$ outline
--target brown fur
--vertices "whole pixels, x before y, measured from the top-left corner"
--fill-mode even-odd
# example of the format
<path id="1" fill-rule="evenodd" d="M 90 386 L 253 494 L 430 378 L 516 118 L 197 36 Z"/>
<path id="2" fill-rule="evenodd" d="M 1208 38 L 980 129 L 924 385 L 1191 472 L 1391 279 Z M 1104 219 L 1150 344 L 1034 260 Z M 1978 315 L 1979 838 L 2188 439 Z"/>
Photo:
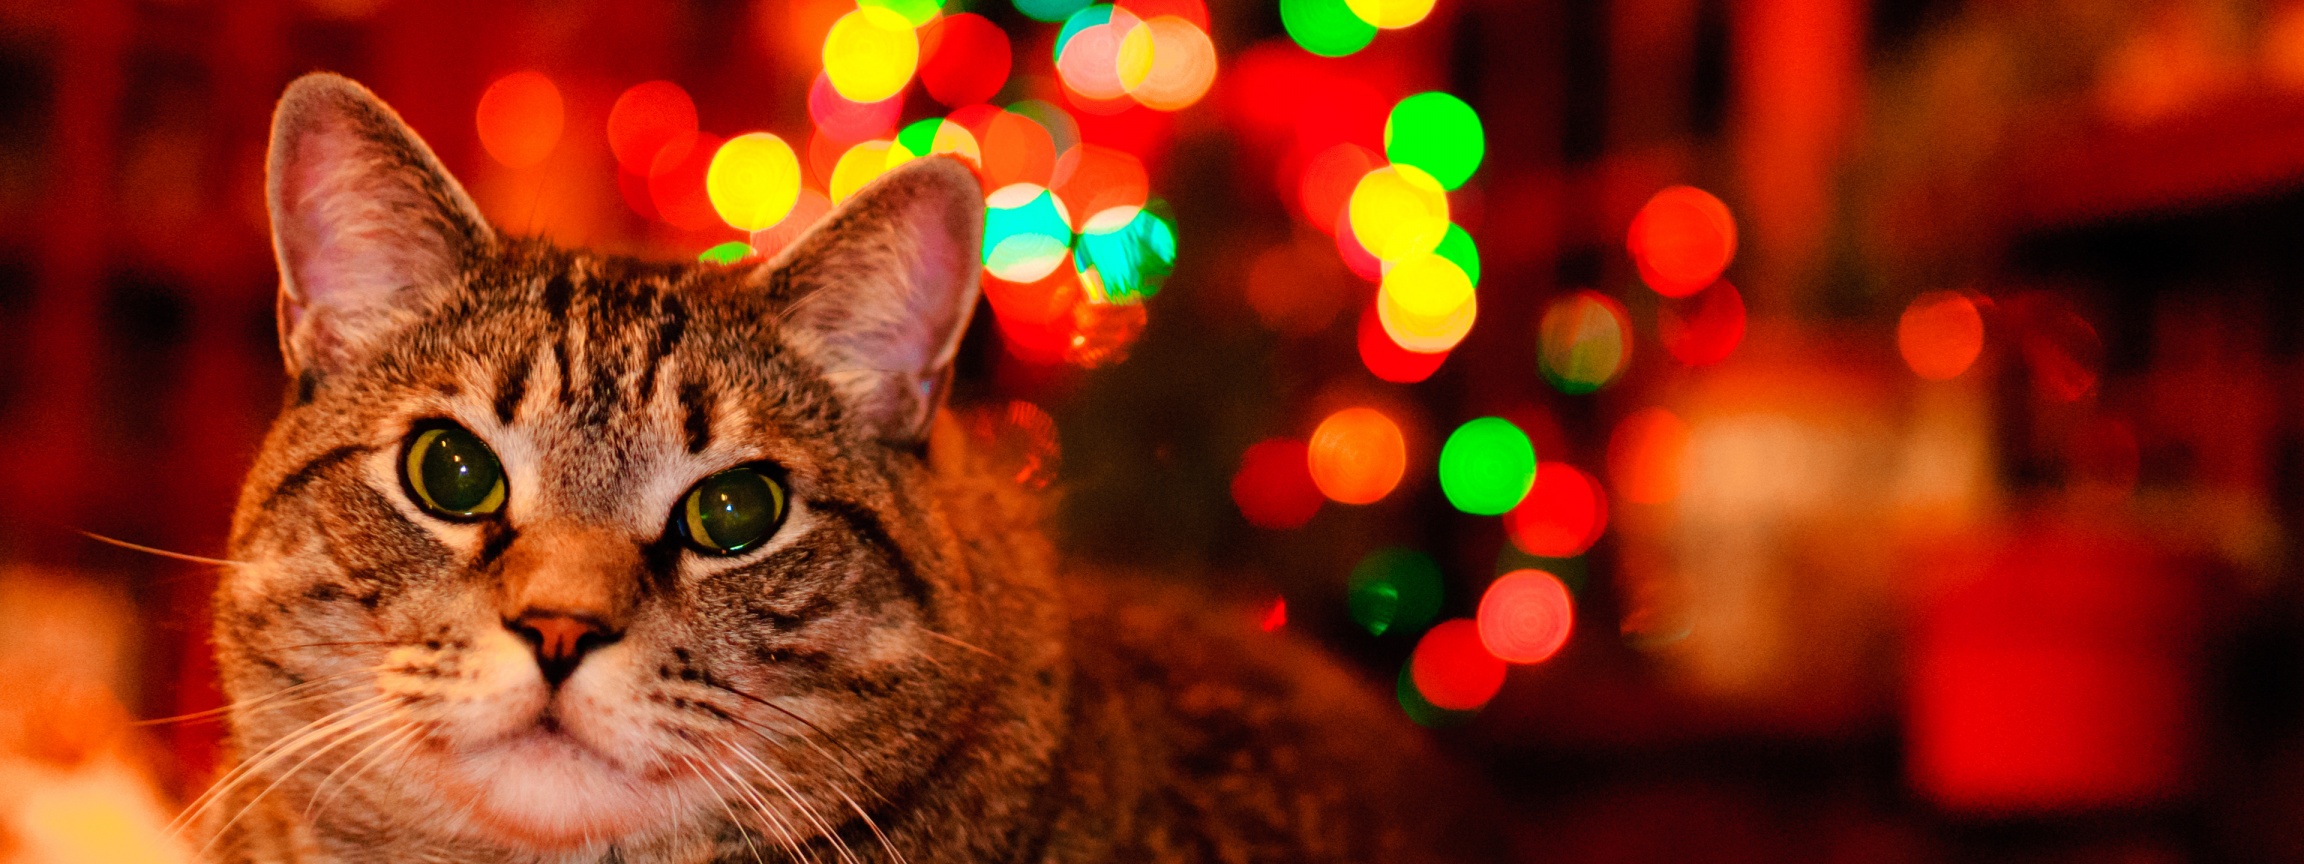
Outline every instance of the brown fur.
<path id="1" fill-rule="evenodd" d="M 1040 505 L 937 404 L 971 306 L 982 193 L 957 163 L 927 159 L 876 182 L 778 260 L 756 267 L 650 264 L 496 236 L 419 141 L 365 91 L 339 77 L 310 76 L 290 88 L 276 124 L 273 203 L 283 270 L 282 343 L 297 382 L 243 489 L 214 623 L 238 766 L 202 810 L 216 861 L 367 861 L 1415 861 L 1433 838 L 1464 841 L 1428 811 L 1462 811 L 1413 788 L 1439 788 L 1418 739 L 1361 685 L 1306 648 L 1083 573 L 1065 572 L 1039 529 Z M 399 445 L 414 424 L 441 417 L 470 428 L 503 458 L 511 494 L 502 517 L 455 524 L 423 515 L 397 485 Z M 786 473 L 795 515 L 762 550 L 720 560 L 685 551 L 666 527 L 676 498 L 707 473 L 761 460 Z M 526 609 L 563 607 L 609 616 L 621 634 L 554 691 L 504 624 Z"/>

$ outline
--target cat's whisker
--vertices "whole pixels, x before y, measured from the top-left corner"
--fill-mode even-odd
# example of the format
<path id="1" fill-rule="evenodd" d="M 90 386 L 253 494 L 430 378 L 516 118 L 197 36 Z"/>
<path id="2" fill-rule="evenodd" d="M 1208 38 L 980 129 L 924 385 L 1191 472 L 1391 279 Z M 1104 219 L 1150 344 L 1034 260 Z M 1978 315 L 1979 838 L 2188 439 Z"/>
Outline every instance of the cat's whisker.
<path id="1" fill-rule="evenodd" d="M 882 795 L 858 774 L 845 757 L 853 756 L 838 739 L 798 714 L 782 706 L 717 680 L 711 680 L 709 685 L 769 709 L 801 725 L 806 731 L 816 733 L 813 737 L 804 733 L 794 737 L 808 745 L 841 769 L 867 794 L 886 802 L 886 796 Z M 773 746 L 783 746 L 766 728 L 730 713 L 729 718 L 746 726 Z M 818 738 L 830 741 L 842 750 L 838 755 L 826 749 Z"/>
<path id="2" fill-rule="evenodd" d="M 1010 662 L 1006 658 L 989 650 L 940 632 L 922 625 L 915 623 L 914 627 L 923 633 L 931 637 L 955 646 L 968 650 L 1000 663 Z"/>
<path id="3" fill-rule="evenodd" d="M 268 745 L 246 759 L 214 784 L 188 807 L 169 828 L 171 835 L 178 836 L 225 796 L 252 777 L 331 733 L 347 720 L 364 717 L 366 713 L 384 705 L 389 697 L 378 695 L 349 705 L 309 722 Z M 222 828 L 214 836 L 222 836 Z"/>
<path id="4" fill-rule="evenodd" d="M 762 817 L 777 834 L 780 842 L 797 862 L 807 857 L 800 845 L 790 823 L 777 813 L 752 789 L 741 781 L 734 772 L 715 759 L 704 764 L 732 785 L 730 790 Z"/>
<path id="5" fill-rule="evenodd" d="M 746 827 L 725 795 L 719 795 L 719 803 L 731 826 L 735 828 L 758 864 L 765 864 L 758 847 L 754 841 L 752 832 Z M 715 784 L 713 787 L 716 791 L 720 788 Z M 710 780 L 706 778 L 708 785 Z"/>
<path id="6" fill-rule="evenodd" d="M 815 824 L 820 832 L 834 843 L 843 858 L 851 862 L 859 861 L 844 839 L 812 803 L 802 798 L 792 786 L 772 767 L 747 750 L 731 746 L 732 751 L 759 772 L 782 794 L 800 808 L 805 816 Z M 844 798 L 848 797 L 836 784 L 829 785 Z M 863 818 L 870 825 L 872 821 L 868 815 Z M 880 834 L 877 826 L 873 825 L 874 834 Z M 903 856 L 897 854 L 898 861 L 903 861 Z M 884 835 L 880 838 L 886 846 L 886 839 Z M 891 845 L 888 851 L 896 853 Z"/>
<path id="7" fill-rule="evenodd" d="M 327 775 L 314 787 L 312 798 L 305 809 L 304 818 L 309 822 L 324 808 L 326 800 L 330 800 L 365 772 L 365 767 L 348 778 L 345 785 L 329 791 L 328 786 L 347 770 L 362 763 L 366 757 L 381 750 L 388 752 L 392 748 L 387 745 L 394 745 L 418 732 L 414 726 L 403 726 L 378 736 L 376 740 L 355 753 Z"/>
<path id="8" fill-rule="evenodd" d="M 135 543 L 85 530 L 79 530 L 76 532 L 89 539 L 120 548 L 152 555 L 159 557 L 187 562 L 231 567 L 251 566 L 251 562 L 209 557 L 177 552 Z"/>
<path id="9" fill-rule="evenodd" d="M 316 694 L 306 693 L 289 702 L 280 701 L 307 689 L 342 678 L 365 673 L 370 670 L 362 669 L 325 676 L 295 684 L 251 700 L 246 700 L 196 712 L 166 717 L 132 721 L 129 726 L 143 727 L 175 724 L 222 717 L 237 709 L 258 710 L 275 710 L 315 699 L 353 691 L 358 687 L 347 687 Z"/>
<path id="10" fill-rule="evenodd" d="M 245 802 L 233 816 L 218 827 L 200 853 L 200 858 L 243 817 L 289 779 L 299 774 L 316 760 L 342 746 L 380 728 L 394 723 L 390 705 L 379 705 L 340 722 L 329 732 L 316 734 L 314 738 L 327 737 L 334 739 L 315 749 Z"/>

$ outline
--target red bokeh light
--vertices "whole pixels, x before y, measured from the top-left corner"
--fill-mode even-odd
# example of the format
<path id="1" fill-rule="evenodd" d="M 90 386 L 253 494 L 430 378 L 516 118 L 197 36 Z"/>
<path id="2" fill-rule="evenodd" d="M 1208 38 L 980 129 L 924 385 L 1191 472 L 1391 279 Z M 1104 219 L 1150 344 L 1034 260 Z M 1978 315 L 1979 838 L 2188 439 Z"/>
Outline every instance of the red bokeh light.
<path id="1" fill-rule="evenodd" d="M 548 157 L 560 139 L 565 119 L 565 107 L 557 85 L 539 72 L 523 71 L 504 76 L 490 85 L 480 98 L 476 113 L 477 130 L 485 150 L 500 163 L 515 169 L 533 167 Z"/>
<path id="2" fill-rule="evenodd" d="M 1692 186 L 1674 186 L 1658 191 L 1633 219 L 1627 234 L 1627 247 L 1645 283 L 1666 297 L 1685 297 L 1714 283 L 1733 258 L 1737 247 L 1737 232 L 1732 214 L 1716 197 Z"/>
<path id="3" fill-rule="evenodd" d="M 1174 114 L 1142 107 L 1132 99 L 1121 99 L 1112 104 L 1113 110 L 1102 112 L 1086 112 L 1075 117 L 1081 142 L 1100 145 L 1140 156 L 1148 157 L 1163 152 L 1173 132 Z"/>
<path id="4" fill-rule="evenodd" d="M 722 225 L 708 198 L 705 186 L 705 177 L 712 157 L 723 141 L 710 133 L 697 133 L 692 146 L 682 149 L 667 147 L 659 151 L 648 173 L 650 198 L 663 222 L 688 231 L 704 231 Z"/>
<path id="5" fill-rule="evenodd" d="M 1006 81 L 1012 66 L 1012 48 L 1005 32 L 986 18 L 971 12 L 942 17 L 921 29 L 922 61 L 918 74 L 924 87 L 932 97 L 948 106 L 958 106 L 987 101 L 997 94 Z"/>
<path id="6" fill-rule="evenodd" d="M 1343 142 L 1322 150 L 1304 163 L 1300 172 L 1293 179 L 1291 201 L 1298 205 L 1298 213 L 1307 223 L 1332 232 L 1344 215 L 1349 199 L 1357 184 L 1372 170 L 1386 164 L 1381 155 L 1357 144 Z"/>
<path id="7" fill-rule="evenodd" d="M 1052 178 L 1057 155 L 1053 138 L 1044 126 L 1026 117 L 1007 111 L 999 111 L 987 119 L 979 136 L 986 189 L 996 190 L 1019 182 L 1047 186 Z"/>
<path id="8" fill-rule="evenodd" d="M 1411 351 L 1399 346 L 1383 330 L 1375 305 L 1372 301 L 1364 307 L 1357 327 L 1356 340 L 1360 356 L 1367 369 L 1378 378 L 1393 383 L 1413 383 L 1423 381 L 1435 373 L 1449 356 L 1449 352 L 1428 353 Z"/>
<path id="9" fill-rule="evenodd" d="M 1681 363 L 1693 367 L 1709 365 L 1726 359 L 1740 343 L 1746 329 L 1746 310 L 1739 291 L 1726 280 L 1720 280 L 1692 297 L 1666 300 L 1659 308 L 1658 323 L 1660 340 L 1672 356 Z"/>
<path id="10" fill-rule="evenodd" d="M 1531 664 L 1551 659 L 1567 642 L 1573 630 L 1574 610 L 1571 594 L 1559 579 L 1546 571 L 1523 568 L 1498 577 L 1485 592 L 1477 609 L 1477 629 L 1483 648 L 1497 659 L 1510 663 Z"/>
<path id="11" fill-rule="evenodd" d="M 1910 303 L 1900 317 L 1897 334 L 1899 352 L 1914 373 L 1927 380 L 1946 380 L 1956 377 L 1969 368 L 1981 353 L 1985 336 L 1982 316 L 1972 299 L 1957 291 L 1936 291 L 1922 294 Z"/>
<path id="12" fill-rule="evenodd" d="M 1068 259 L 1046 277 L 1031 283 L 1014 283 L 985 274 L 981 278 L 982 289 L 995 314 L 996 322 L 1012 354 L 1030 363 L 1045 365 L 1061 362 L 1074 337 L 1073 307 L 1083 301 L 1083 293 Z"/>
<path id="13" fill-rule="evenodd" d="M 1514 545 L 1530 555 L 1551 558 L 1567 558 L 1583 554 L 1604 533 L 1606 522 L 1606 497 L 1598 483 L 1588 474 L 1568 464 L 1544 461 L 1539 467 L 1534 485 L 1529 494 L 1503 518 L 1507 533 Z"/>
<path id="14" fill-rule="evenodd" d="M 832 85 L 828 76 L 819 73 L 811 87 L 808 96 L 809 116 L 819 132 L 833 140 L 845 145 L 861 141 L 893 137 L 900 119 L 903 105 L 903 94 L 878 102 L 866 103 L 855 102 L 842 97 Z"/>
<path id="15" fill-rule="evenodd" d="M 1231 484 L 1232 498 L 1248 522 L 1261 528 L 1285 530 L 1301 527 L 1315 515 L 1325 499 L 1314 483 L 1308 467 L 1308 449 L 1305 443 L 1292 439 L 1275 438 L 1256 443 L 1243 454 L 1240 467 Z"/>
<path id="16" fill-rule="evenodd" d="M 1287 605 L 1284 597 L 1276 597 L 1263 615 L 1259 623 L 1259 628 L 1264 632 L 1274 632 L 1284 627 L 1287 622 Z"/>
<path id="17" fill-rule="evenodd" d="M 1333 234 L 1339 256 L 1352 273 L 1372 283 L 1381 282 L 1383 275 L 1383 262 L 1360 243 L 1351 228 L 1348 214 L 1340 214 L 1331 230 Z"/>
<path id="18" fill-rule="evenodd" d="M 1673 413 L 1662 408 L 1651 407 L 1634 412 L 1619 422 L 1611 435 L 1608 450 L 1608 468 L 1617 493 L 1633 503 L 1658 504 L 1672 501 L 1681 492 L 1683 464 L 1690 435 L 1690 427 Z"/>
<path id="19" fill-rule="evenodd" d="M 645 178 L 661 150 L 676 145 L 684 155 L 698 130 L 697 111 L 689 95 L 678 85 L 668 81 L 649 81 L 626 89 L 611 106 L 606 125 L 609 145 L 621 168 L 632 175 Z"/>
<path id="20" fill-rule="evenodd" d="M 1113 207 L 1126 206 L 1142 206 L 1148 202 L 1149 184 L 1147 173 L 1139 160 L 1125 152 L 1093 144 L 1082 144 L 1066 152 L 1056 160 L 1053 171 L 1053 190 L 1071 216 L 1074 230 L 1079 230 L 1091 216 Z"/>
<path id="21" fill-rule="evenodd" d="M 1182 18 L 1203 31 L 1210 30 L 1210 19 L 1205 3 L 1200 0 L 1114 0 L 1114 8 L 1134 14 L 1139 20 L 1148 21 L 1156 17 L 1171 16 Z"/>
<path id="22" fill-rule="evenodd" d="M 1500 689 L 1506 673 L 1506 664 L 1483 645 L 1478 625 L 1472 619 L 1451 619 L 1434 626 L 1422 636 L 1411 656 L 1409 674 L 1418 691 L 1430 704 L 1443 709 L 1461 711 L 1474 710 L 1486 704 Z"/>
<path id="23" fill-rule="evenodd" d="M 1307 466 L 1316 486 L 1328 498 L 1347 504 L 1370 504 L 1382 499 L 1397 487 L 1406 470 L 1405 439 L 1398 425 L 1381 411 L 1366 407 L 1351 407 L 1332 413 L 1319 424 L 1307 445 Z"/>

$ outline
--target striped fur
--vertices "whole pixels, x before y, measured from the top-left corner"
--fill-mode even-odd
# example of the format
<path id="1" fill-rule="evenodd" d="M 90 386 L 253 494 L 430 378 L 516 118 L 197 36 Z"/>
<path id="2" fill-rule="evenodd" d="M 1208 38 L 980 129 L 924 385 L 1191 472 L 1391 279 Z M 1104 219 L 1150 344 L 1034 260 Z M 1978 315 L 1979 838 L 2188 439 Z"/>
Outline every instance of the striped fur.
<path id="1" fill-rule="evenodd" d="M 313 75 L 290 88 L 276 126 L 273 206 L 283 271 L 282 344 L 296 381 L 243 489 L 213 623 L 230 711 L 232 771 L 197 810 L 214 861 L 706 862 L 765 861 L 1418 860 L 1406 797 L 1363 792 L 1414 787 L 1416 742 L 1369 747 L 1400 730 L 1349 678 L 1299 647 L 1106 590 L 1076 575 L 1060 580 L 1033 501 L 937 406 L 972 305 L 980 193 L 963 167 L 929 159 L 879 180 L 781 259 L 756 268 L 653 264 L 498 236 L 392 112 L 348 80 Z M 508 571 L 542 565 L 601 570 L 629 624 L 554 691 L 504 622 Z M 785 472 L 795 505 L 789 522 L 762 549 L 725 559 L 686 552 L 667 525 L 678 496 L 711 472 L 762 460 Z M 442 418 L 471 429 L 501 457 L 511 491 L 502 518 L 452 523 L 423 514 L 402 490 L 395 462 L 412 427 Z"/>

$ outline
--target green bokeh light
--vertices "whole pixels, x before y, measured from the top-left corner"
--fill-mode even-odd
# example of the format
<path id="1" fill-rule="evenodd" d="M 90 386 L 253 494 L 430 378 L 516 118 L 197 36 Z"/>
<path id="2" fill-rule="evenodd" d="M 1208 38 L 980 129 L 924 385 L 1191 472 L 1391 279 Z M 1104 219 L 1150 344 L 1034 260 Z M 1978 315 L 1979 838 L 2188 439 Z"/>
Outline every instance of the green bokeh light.
<path id="1" fill-rule="evenodd" d="M 1545 378 L 1564 394 L 1579 395 L 1595 392 L 1613 381 L 1625 369 L 1631 350 L 1629 324 L 1620 308 L 1610 298 L 1585 290 L 1556 301 L 1545 313 L 1539 325 L 1539 367 Z"/>
<path id="2" fill-rule="evenodd" d="M 1386 122 L 1384 135 L 1386 158 L 1395 163 L 1413 165 L 1424 170 L 1449 190 L 1457 189 L 1472 176 L 1484 158 L 1485 146 L 1483 126 L 1476 112 L 1460 99 L 1444 92 L 1430 91 L 1406 97 L 1394 106 Z"/>
<path id="3" fill-rule="evenodd" d="M 1472 237 L 1460 226 L 1451 223 L 1435 251 L 1440 257 L 1457 265 L 1476 287 L 1481 277 L 1481 261 L 1477 247 Z"/>
<path id="4" fill-rule="evenodd" d="M 1528 436 L 1510 422 L 1498 417 L 1484 417 L 1467 422 L 1453 431 L 1443 446 L 1437 469 L 1443 493 L 1458 510 L 1478 515 L 1501 515 L 1516 506 L 1532 488 L 1536 473 L 1536 455 Z"/>
<path id="5" fill-rule="evenodd" d="M 1089 0 L 1014 0 L 1014 4 L 1019 12 L 1038 21 L 1051 23 L 1063 21 L 1089 4 Z"/>
<path id="6" fill-rule="evenodd" d="M 1280 0 L 1280 11 L 1282 23 L 1292 39 L 1307 51 L 1320 56 L 1339 57 L 1352 54 L 1366 47 L 1376 35 L 1377 28 L 1356 16 L 1343 0 Z"/>
<path id="7" fill-rule="evenodd" d="M 719 264 L 732 264 L 752 254 L 754 250 L 744 241 L 729 241 L 714 246 L 702 252 L 698 257 L 698 261 Z"/>
<path id="8" fill-rule="evenodd" d="M 923 26 L 935 20 L 942 12 L 943 4 L 935 0 L 857 0 L 858 7 L 881 7 L 896 12 L 903 17 L 915 28 Z"/>
<path id="9" fill-rule="evenodd" d="M 1442 604 L 1443 590 L 1440 566 L 1430 556 L 1412 549 L 1393 547 L 1371 552 L 1355 566 L 1348 581 L 1347 607 L 1354 620 L 1374 636 L 1395 632 L 1411 634 L 1419 632 L 1436 618 Z"/>
<path id="10" fill-rule="evenodd" d="M 1065 18 L 1053 45 L 1054 60 L 1060 65 L 1063 51 L 1073 38 L 1082 31 L 1095 26 L 1099 26 L 1110 22 L 1113 16 L 1114 7 L 1107 4 L 1096 4 L 1082 8 Z"/>
<path id="11" fill-rule="evenodd" d="M 1014 281 L 1036 281 L 1037 277 L 1023 278 L 1035 273 L 1044 274 L 1061 265 L 1061 259 L 1072 243 L 1073 236 L 1057 201 L 1051 192 L 1041 189 L 1027 201 L 1012 207 L 988 206 L 981 253 L 983 262 L 994 275 Z"/>
<path id="12" fill-rule="evenodd" d="M 921 155 L 933 152 L 936 137 L 945 121 L 937 116 L 916 121 L 904 127 L 896 137 L 896 143 L 904 148 L 909 154 Z"/>
<path id="13" fill-rule="evenodd" d="M 1403 664 L 1396 683 L 1396 692 L 1399 703 L 1411 720 L 1422 726 L 1435 727 L 1454 725 L 1472 718 L 1477 712 L 1445 709 L 1434 705 L 1424 698 L 1415 685 L 1410 664 Z"/>
<path id="14" fill-rule="evenodd" d="M 1140 208 L 1128 222 L 1110 231 L 1098 231 L 1093 225 L 1078 236 L 1073 250 L 1075 267 L 1083 276 L 1083 282 L 1097 301 L 1113 303 L 1134 303 L 1157 293 L 1164 279 L 1173 271 L 1176 258 L 1176 242 L 1173 228 L 1167 220 L 1148 207 Z"/>

